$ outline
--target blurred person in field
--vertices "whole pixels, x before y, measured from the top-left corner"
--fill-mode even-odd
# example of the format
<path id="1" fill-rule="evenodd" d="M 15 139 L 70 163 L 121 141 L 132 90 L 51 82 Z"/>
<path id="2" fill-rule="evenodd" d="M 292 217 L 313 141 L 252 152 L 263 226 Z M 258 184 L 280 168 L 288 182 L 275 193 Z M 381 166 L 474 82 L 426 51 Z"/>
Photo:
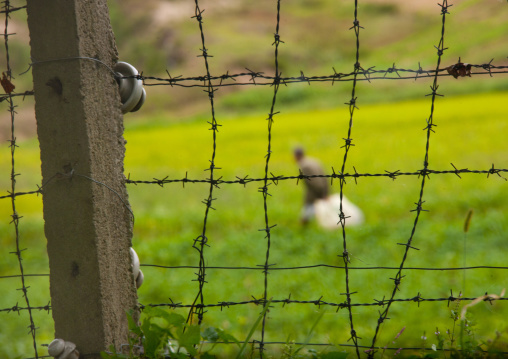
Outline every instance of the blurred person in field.
<path id="1" fill-rule="evenodd" d="M 339 228 L 340 224 L 339 222 L 340 204 L 340 194 L 331 194 L 328 178 L 324 177 L 303 178 L 305 186 L 304 203 L 301 213 L 301 221 L 305 226 L 314 216 L 322 227 L 329 229 Z M 302 147 L 297 147 L 294 151 L 294 157 L 300 169 L 301 173 L 305 176 L 324 176 L 325 173 L 320 162 L 313 158 L 306 156 Z M 357 225 L 363 223 L 363 214 L 361 210 L 344 196 L 342 197 L 342 208 L 346 218 L 345 222 L 347 226 Z"/>

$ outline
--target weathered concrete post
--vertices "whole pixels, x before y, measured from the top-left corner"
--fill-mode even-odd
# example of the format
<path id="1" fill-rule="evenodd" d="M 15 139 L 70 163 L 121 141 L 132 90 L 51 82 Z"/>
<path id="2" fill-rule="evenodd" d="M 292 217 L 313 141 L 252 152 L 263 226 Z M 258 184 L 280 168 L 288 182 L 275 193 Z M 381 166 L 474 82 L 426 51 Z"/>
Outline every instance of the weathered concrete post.
<path id="1" fill-rule="evenodd" d="M 118 58 L 106 0 L 28 0 L 28 21 L 30 33 L 37 122 L 41 153 L 43 183 L 50 181 L 43 189 L 44 217 L 50 268 L 50 287 L 53 317 L 55 322 L 55 336 L 75 343 L 81 354 L 93 354 L 86 358 L 99 358 L 99 352 L 108 348 L 112 344 L 119 345 L 127 342 L 127 328 L 126 311 L 137 306 L 137 296 L 131 269 L 129 250 L 132 232 L 132 218 L 129 212 L 123 172 L 124 145 L 123 122 L 117 85 L 110 69 Z M 89 59 L 76 59 L 76 57 L 98 58 L 108 66 Z M 119 195 L 106 187 L 83 176 L 105 183 Z"/>

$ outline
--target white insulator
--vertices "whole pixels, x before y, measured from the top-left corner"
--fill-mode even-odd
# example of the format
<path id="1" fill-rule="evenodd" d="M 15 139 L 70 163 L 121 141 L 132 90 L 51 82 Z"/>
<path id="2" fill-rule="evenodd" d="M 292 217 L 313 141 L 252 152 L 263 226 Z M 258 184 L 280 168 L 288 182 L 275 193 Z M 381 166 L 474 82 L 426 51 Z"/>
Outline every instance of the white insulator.
<path id="1" fill-rule="evenodd" d="M 74 343 L 67 341 L 62 340 L 64 339 L 55 339 L 49 344 L 48 349 L 48 354 L 56 359 L 79 359 L 79 353 L 76 349 L 76 345 Z"/>
<path id="2" fill-rule="evenodd" d="M 138 76 L 139 74 L 136 68 L 125 62 L 119 62 L 115 64 L 114 71 L 119 75 L 118 78 L 120 94 L 122 105 L 122 113 L 133 112 L 139 110 L 145 101 L 146 97 L 146 93 L 144 89 L 142 80 L 134 77 L 126 78 L 124 77 L 133 76 Z"/>
<path id="3" fill-rule="evenodd" d="M 138 256 L 134 249 L 131 247 L 130 246 L 131 264 L 133 272 L 134 277 L 136 280 L 140 272 L 140 261 Z"/>
<path id="4" fill-rule="evenodd" d="M 55 339 L 49 344 L 48 348 L 48 352 L 50 356 L 55 357 L 59 356 L 64 351 L 65 347 L 65 341 L 61 339 Z"/>
<path id="5" fill-rule="evenodd" d="M 144 275 L 142 271 L 140 270 L 138 275 L 136 279 L 136 286 L 138 290 L 142 284 L 144 280 Z"/>

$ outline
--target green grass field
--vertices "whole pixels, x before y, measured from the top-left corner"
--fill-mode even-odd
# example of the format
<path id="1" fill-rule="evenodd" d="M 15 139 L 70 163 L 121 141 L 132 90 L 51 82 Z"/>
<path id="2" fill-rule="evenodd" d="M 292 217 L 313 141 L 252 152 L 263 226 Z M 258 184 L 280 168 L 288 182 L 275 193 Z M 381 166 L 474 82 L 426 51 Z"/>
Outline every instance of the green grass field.
<path id="1" fill-rule="evenodd" d="M 495 175 L 463 174 L 461 178 L 450 175 L 432 175 L 424 188 L 424 209 L 412 243 L 420 251 L 410 251 L 406 267 L 461 267 L 464 262 L 463 242 L 467 241 L 467 266 L 506 266 L 506 236 L 508 232 L 507 181 Z M 136 217 L 133 244 L 143 263 L 173 266 L 198 264 L 198 253 L 191 245 L 202 230 L 205 207 L 201 202 L 208 194 L 208 184 L 178 184 L 128 186 L 130 201 Z M 479 95 L 438 98 L 435 113 L 436 133 L 431 136 L 430 169 L 447 170 L 453 167 L 488 170 L 494 162 L 496 168 L 508 168 L 506 140 L 506 91 Z M 357 185 L 349 179 L 344 193 L 363 209 L 367 221 L 361 227 L 347 229 L 347 241 L 353 267 L 399 266 L 404 248 L 395 243 L 405 243 L 410 235 L 421 182 L 416 176 L 402 176 L 394 180 L 387 178 L 360 178 Z M 422 168 L 425 144 L 425 120 L 430 112 L 430 98 L 380 105 L 363 105 L 355 114 L 352 137 L 354 145 L 348 157 L 347 172 L 374 173 L 398 170 L 412 172 Z M 212 145 L 207 117 L 184 123 L 164 123 L 164 115 L 127 124 L 125 136 L 128 141 L 125 168 L 131 179 L 174 178 L 206 179 Z M 225 184 L 214 190 L 215 201 L 207 223 L 206 265 L 253 267 L 264 263 L 266 252 L 265 234 L 257 230 L 264 227 L 263 197 L 258 191 L 259 182 L 245 185 Z M 270 262 L 279 267 L 325 264 L 341 265 L 342 234 L 319 229 L 315 223 L 303 230 L 297 222 L 304 189 L 293 180 L 270 185 L 268 207 L 270 225 L 278 224 L 272 231 Z M 318 157 L 329 171 L 340 168 L 349 117 L 346 105 L 336 109 L 293 112 L 283 107 L 273 126 L 270 171 L 276 175 L 298 175 L 291 153 L 294 145 L 303 145 L 311 156 Z M 226 180 L 242 177 L 263 177 L 267 140 L 266 114 L 220 118 L 220 112 L 217 118 L 221 126 L 218 134 L 216 165 L 222 169 L 216 172 Z M 269 311 L 265 341 L 303 341 L 321 311 L 325 313 L 315 330 L 311 342 L 343 344 L 350 338 L 347 311 L 325 306 L 319 307 L 309 304 L 276 305 Z M 465 288 L 462 271 L 427 271 L 407 270 L 396 298 L 411 298 L 420 293 L 423 298 L 444 298 L 462 291 L 468 297 L 500 292 L 507 286 L 506 271 L 479 269 L 467 271 Z M 384 347 L 405 326 L 405 331 L 396 346 L 420 346 L 425 332 L 428 347 L 435 342 L 433 334 L 437 327 L 443 332 L 453 326 L 447 302 L 394 303 L 376 344 Z M 344 301 L 345 283 L 343 270 L 318 268 L 289 271 L 270 270 L 268 296 L 277 299 L 314 300 L 340 303 Z M 196 269 L 165 269 L 144 267 L 145 282 L 138 292 L 141 304 L 176 302 L 191 303 L 197 292 Z M 260 270 L 230 270 L 208 269 L 204 294 L 206 303 L 237 302 L 262 297 L 264 276 Z M 48 273 L 40 197 L 26 196 L 16 199 L 17 212 L 24 217 L 20 223 L 25 273 Z M 350 282 L 354 303 L 370 303 L 390 295 L 396 270 L 351 270 Z M 242 340 L 261 311 L 260 307 L 246 305 L 208 309 L 203 325 L 220 327 Z M 26 327 L 29 323 L 26 316 L 3 312 L 0 327 L 0 357 L 29 356 L 31 342 Z M 477 338 L 493 339 L 497 330 L 506 335 L 507 307 L 504 302 L 481 303 L 470 310 L 476 322 Z M 33 189 L 39 181 L 38 147 L 35 139 L 21 142 L 17 154 L 18 190 Z M 0 275 L 19 274 L 16 256 L 6 254 L 15 250 L 13 226 L 9 224 L 12 211 L 9 200 L 0 200 L 0 237 L 5 259 L 0 264 Z M 370 345 L 380 307 L 355 307 L 353 312 L 355 327 L 362 345 Z M 20 278 L 2 279 L 1 309 L 24 304 L 19 288 Z M 28 282 L 31 305 L 44 306 L 49 300 L 47 277 L 29 277 Z M 52 338 L 51 314 L 37 311 L 38 343 L 48 343 Z M 6 149 L 0 160 L 1 173 L 9 174 L 10 160 Z M 463 221 L 469 209 L 474 210 L 470 231 L 464 236 Z M 3 195 L 9 187 L 9 178 L 6 174 L 0 181 Z M 333 189 L 338 192 L 338 182 L 334 182 Z M 13 343 L 12 336 L 22 339 Z"/>

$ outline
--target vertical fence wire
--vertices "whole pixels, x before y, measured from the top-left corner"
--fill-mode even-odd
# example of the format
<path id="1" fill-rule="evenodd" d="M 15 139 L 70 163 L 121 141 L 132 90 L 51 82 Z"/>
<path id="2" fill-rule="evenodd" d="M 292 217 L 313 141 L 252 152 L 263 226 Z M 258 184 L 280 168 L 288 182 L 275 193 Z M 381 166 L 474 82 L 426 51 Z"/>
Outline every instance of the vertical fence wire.
<path id="1" fill-rule="evenodd" d="M 11 223 L 14 227 L 15 251 L 10 252 L 17 257 L 21 282 L 21 288 L 19 288 L 26 303 L 29 320 L 29 333 L 31 334 L 35 358 L 38 358 L 36 335 L 36 329 L 28 292 L 29 286 L 26 285 L 25 270 L 24 272 L 22 253 L 25 249 L 22 250 L 20 228 L 20 219 L 22 218 L 17 211 L 16 202 L 16 178 L 19 174 L 16 171 L 16 163 L 15 163 L 17 143 L 16 144 L 15 122 L 16 106 L 12 92 L 15 88 L 12 84 L 12 69 L 10 65 L 10 58 L 8 41 L 10 36 L 15 34 L 10 34 L 8 30 L 10 15 L 12 8 L 10 0 L 3 1 L 3 8 L 5 12 L 5 27 L 3 36 L 5 49 L 7 72 L 2 74 L 2 85 L 7 95 L 8 110 L 10 114 L 10 136 L 9 143 L 11 163 L 10 180 L 11 185 L 9 193 L 11 198 L 12 216 Z M 17 304 L 15 308 L 19 308 Z"/>
<path id="2" fill-rule="evenodd" d="M 208 240 L 206 233 L 209 213 L 210 209 L 214 209 L 211 204 L 215 199 L 213 196 L 214 188 L 218 186 L 214 177 L 215 171 L 219 169 L 215 164 L 217 141 L 217 134 L 219 125 L 215 117 L 214 94 L 216 90 L 212 84 L 208 58 L 212 57 L 208 52 L 205 43 L 205 39 L 203 27 L 203 11 L 200 9 L 198 0 L 195 0 L 195 13 L 194 17 L 199 25 L 202 47 L 200 57 L 203 57 L 206 70 L 206 79 L 205 77 L 206 89 L 203 91 L 208 94 L 211 110 L 211 121 L 207 122 L 210 124 L 213 138 L 212 153 L 210 161 L 210 167 L 204 171 L 210 171 L 210 175 L 209 179 L 210 183 L 208 196 L 203 202 L 206 207 L 203 224 L 202 233 L 194 241 L 193 247 L 199 252 L 199 269 L 196 280 L 199 284 L 198 293 L 189 312 L 187 321 L 191 323 L 193 313 L 198 315 L 198 324 L 201 324 L 205 310 L 204 309 L 204 299 L 203 288 L 206 282 L 206 266 L 204 253 Z M 195 304 L 199 301 L 199 305 Z"/>
<path id="3" fill-rule="evenodd" d="M 358 336 L 354 328 L 354 324 L 351 303 L 351 295 L 355 294 L 350 291 L 349 265 L 350 260 L 347 248 L 346 229 L 347 218 L 343 211 L 344 186 L 346 183 L 345 178 L 342 176 L 345 172 L 347 159 L 351 146 L 353 146 L 351 137 L 353 124 L 353 120 L 355 109 L 358 109 L 356 102 L 357 98 L 356 93 L 357 79 L 359 74 L 362 69 L 359 61 L 360 53 L 360 42 L 359 35 L 361 27 L 358 18 L 358 0 L 355 0 L 353 27 L 349 29 L 354 29 L 356 47 L 351 96 L 350 102 L 346 103 L 349 107 L 349 120 L 347 138 L 344 138 L 345 142 L 344 147 L 344 155 L 342 163 L 339 182 L 340 186 L 340 200 L 339 215 L 343 244 L 343 254 L 338 256 L 343 257 L 345 276 L 346 293 L 342 293 L 346 296 L 350 327 L 350 339 L 354 344 L 357 357 L 360 358 L 360 354 L 358 346 Z"/>
<path id="4" fill-rule="evenodd" d="M 442 20 L 441 33 L 439 44 L 435 46 L 437 50 L 437 61 L 435 74 L 431 88 L 431 107 L 429 117 L 427 121 L 427 125 L 424 129 L 426 132 L 426 139 L 425 152 L 423 164 L 423 169 L 419 172 L 422 178 L 418 200 L 416 204 L 416 208 L 410 211 L 416 213 L 410 236 L 406 243 L 397 243 L 405 247 L 403 257 L 399 269 L 396 274 L 395 278 L 391 278 L 394 282 L 393 290 L 386 306 L 381 313 L 372 339 L 371 350 L 369 353 L 369 358 L 373 358 L 376 340 L 381 324 L 387 319 L 388 313 L 404 276 L 402 274 L 409 250 L 410 249 L 419 250 L 411 245 L 412 244 L 421 213 L 428 210 L 423 209 L 423 205 L 424 189 L 427 178 L 430 178 L 428 170 L 429 166 L 429 153 L 431 132 L 434 132 L 433 127 L 437 126 L 434 122 L 434 118 L 435 100 L 437 96 L 443 96 L 437 93 L 438 72 L 443 54 L 446 49 L 444 46 L 445 24 L 448 8 L 452 6 L 447 0 L 443 0 L 441 4 L 440 3 Z"/>
<path id="5" fill-rule="evenodd" d="M 268 132 L 267 147 L 267 153 L 265 157 L 265 165 L 263 186 L 258 190 L 262 193 L 263 197 L 265 228 L 260 230 L 266 232 L 267 247 L 266 252 L 265 264 L 263 265 L 264 281 L 263 308 L 265 309 L 268 304 L 268 271 L 270 266 L 269 262 L 271 242 L 271 230 L 275 225 L 270 226 L 268 211 L 268 196 L 271 196 L 268 191 L 269 182 L 269 164 L 272 152 L 272 134 L 271 130 L 274 122 L 274 116 L 280 112 L 274 112 L 276 104 L 277 96 L 280 84 L 281 73 L 279 71 L 279 57 L 278 59 L 279 45 L 284 42 L 280 38 L 279 30 L 280 26 L 280 0 L 277 0 L 276 29 L 274 35 L 274 41 L 271 46 L 275 46 L 274 55 L 274 59 L 275 73 L 273 83 L 273 95 L 269 114 L 267 119 L 268 123 L 267 132 Z M 268 311 L 269 310 L 264 310 L 262 323 L 261 336 L 261 340 L 259 344 L 259 350 L 260 358 L 263 358 L 265 335 L 266 320 Z"/>

